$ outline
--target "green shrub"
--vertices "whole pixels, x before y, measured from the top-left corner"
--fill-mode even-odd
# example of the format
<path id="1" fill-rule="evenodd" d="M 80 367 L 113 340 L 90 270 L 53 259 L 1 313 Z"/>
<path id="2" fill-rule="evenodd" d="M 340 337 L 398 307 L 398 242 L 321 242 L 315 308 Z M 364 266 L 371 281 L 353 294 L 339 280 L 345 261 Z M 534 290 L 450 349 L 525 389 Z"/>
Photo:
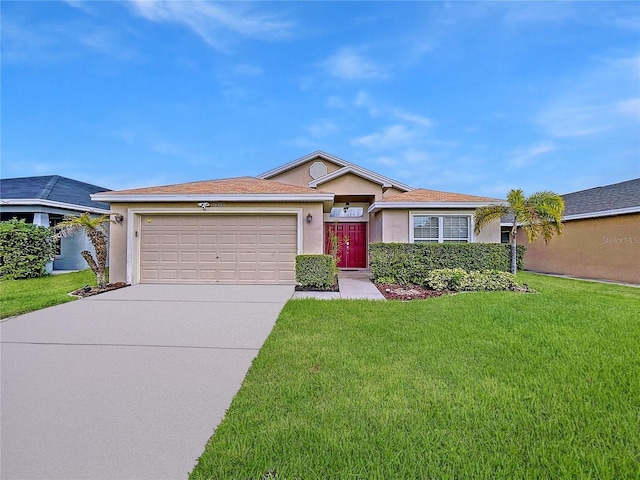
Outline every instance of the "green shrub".
<path id="1" fill-rule="evenodd" d="M 335 261 L 331 255 L 298 255 L 296 258 L 296 282 L 304 287 L 328 288 L 332 286 L 334 282 L 336 267 Z"/>
<path id="2" fill-rule="evenodd" d="M 382 278 L 394 280 L 386 283 L 413 284 L 421 284 L 431 270 L 448 268 L 446 269 L 459 268 L 466 271 L 496 270 L 509 272 L 511 268 L 511 246 L 507 244 L 463 243 L 373 243 L 369 245 L 370 268 L 375 280 Z M 516 249 L 518 270 L 523 268 L 523 259 L 526 247 L 519 244 Z"/>
<path id="3" fill-rule="evenodd" d="M 27 223 L 22 220 L 13 219 L 5 222 L 0 222 L 0 276 L 4 279 L 14 279 L 39 277 L 46 274 L 46 264 L 55 257 L 55 246 L 53 240 L 53 232 L 48 228 Z"/>
<path id="4" fill-rule="evenodd" d="M 473 291 L 488 291 L 511 290 L 517 290 L 524 289 L 517 282 L 514 275 L 510 273 L 496 270 L 474 271 L 469 272 L 459 269 L 438 269 L 430 271 L 422 284 L 434 290 Z"/>

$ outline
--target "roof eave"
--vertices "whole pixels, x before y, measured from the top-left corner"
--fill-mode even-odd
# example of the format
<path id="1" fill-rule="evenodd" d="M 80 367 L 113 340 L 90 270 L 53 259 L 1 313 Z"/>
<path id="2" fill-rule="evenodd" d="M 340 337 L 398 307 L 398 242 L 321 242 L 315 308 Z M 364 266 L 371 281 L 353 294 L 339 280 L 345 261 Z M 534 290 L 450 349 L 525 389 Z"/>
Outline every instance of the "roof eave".
<path id="1" fill-rule="evenodd" d="M 343 167 L 349 165 L 350 163 L 346 161 L 322 151 L 318 150 L 309 154 L 263 173 L 257 176 L 257 178 L 264 179 L 269 179 L 279 174 L 303 164 L 309 161 L 319 157 Z"/>
<path id="2" fill-rule="evenodd" d="M 38 198 L 27 198 L 23 199 L 0 199 L 0 206 L 12 205 L 21 206 L 39 205 L 41 206 L 85 212 L 101 214 L 108 214 L 109 210 L 97 207 L 85 205 L 74 204 Z M 102 201 L 100 200 L 91 199 L 95 201 Z"/>
<path id="3" fill-rule="evenodd" d="M 378 184 L 383 188 L 396 188 L 399 190 L 409 191 L 414 190 L 414 188 L 391 179 L 375 173 L 353 164 L 350 164 L 340 169 L 313 180 L 308 185 L 309 187 L 314 188 L 324 183 L 328 182 L 346 174 L 351 173 L 360 177 Z"/>
<path id="4" fill-rule="evenodd" d="M 316 202 L 333 201 L 335 195 L 331 194 L 209 194 L 197 194 L 120 194 L 104 195 L 96 194 L 91 196 L 92 200 L 108 203 L 140 203 L 163 202 L 187 202 L 192 201 L 225 202 Z"/>
<path id="5" fill-rule="evenodd" d="M 489 205 L 492 202 L 387 202 L 381 201 L 383 202 L 375 202 L 368 208 L 368 213 L 375 213 L 384 209 L 408 209 L 412 210 L 417 209 L 475 209 Z"/>

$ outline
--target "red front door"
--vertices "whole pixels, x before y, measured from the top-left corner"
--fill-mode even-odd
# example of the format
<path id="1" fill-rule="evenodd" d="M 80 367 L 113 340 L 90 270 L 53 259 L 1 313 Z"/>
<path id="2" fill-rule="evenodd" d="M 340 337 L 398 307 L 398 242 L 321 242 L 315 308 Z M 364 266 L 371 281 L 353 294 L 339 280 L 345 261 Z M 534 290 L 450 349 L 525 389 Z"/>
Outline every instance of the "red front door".
<path id="1" fill-rule="evenodd" d="M 340 268 L 367 268 L 367 252 L 366 223 L 327 223 L 325 230 L 325 241 L 327 254 L 331 252 L 331 245 L 329 232 L 333 231 L 337 234 L 339 248 L 338 253 L 339 261 L 337 266 Z"/>

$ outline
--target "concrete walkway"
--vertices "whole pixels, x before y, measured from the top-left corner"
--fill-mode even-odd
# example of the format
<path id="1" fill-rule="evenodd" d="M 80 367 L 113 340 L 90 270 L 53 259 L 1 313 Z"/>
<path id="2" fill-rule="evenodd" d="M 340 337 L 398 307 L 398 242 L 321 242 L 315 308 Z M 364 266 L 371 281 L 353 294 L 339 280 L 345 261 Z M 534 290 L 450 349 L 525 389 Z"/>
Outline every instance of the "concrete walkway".
<path id="1" fill-rule="evenodd" d="M 9 319 L 0 323 L 1 387 L 0 475 L 1 479 L 186 479 L 240 386 L 252 362 L 272 328 L 283 305 L 293 294 L 293 286 L 167 285 L 136 285 Z"/>
<path id="2" fill-rule="evenodd" d="M 333 299 L 356 299 L 385 300 L 384 296 L 380 293 L 371 280 L 372 276 L 370 270 L 343 270 L 338 273 L 339 292 L 295 292 L 293 299 L 307 298 L 311 298 L 328 300 Z"/>

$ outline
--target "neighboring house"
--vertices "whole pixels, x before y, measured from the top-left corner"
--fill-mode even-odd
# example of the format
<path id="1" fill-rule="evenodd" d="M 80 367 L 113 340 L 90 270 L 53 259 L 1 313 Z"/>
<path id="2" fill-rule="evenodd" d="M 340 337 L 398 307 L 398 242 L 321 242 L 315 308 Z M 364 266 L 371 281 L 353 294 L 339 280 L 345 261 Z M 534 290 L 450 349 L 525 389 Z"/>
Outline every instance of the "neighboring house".
<path id="1" fill-rule="evenodd" d="M 108 189 L 56 175 L 31 177 L 0 179 L 0 213 L 2 222 L 14 218 L 22 219 L 29 223 L 49 227 L 53 227 L 62 220 L 65 215 L 78 215 L 84 212 L 98 214 L 109 214 L 109 205 L 91 199 L 90 194 L 107 191 Z M 60 239 L 58 245 L 58 251 L 53 263 L 53 270 L 79 270 L 89 268 L 80 252 L 84 250 L 94 251 L 87 236 L 82 231 L 71 236 Z"/>
<path id="2" fill-rule="evenodd" d="M 522 232 L 518 232 L 517 243 L 527 245 L 525 260 L 526 269 L 539 272 L 569 275 L 584 278 L 599 279 L 640 284 L 640 178 L 623 182 L 562 195 L 565 202 L 563 233 L 560 237 L 554 236 L 548 245 L 541 238 L 532 244 L 527 244 L 526 235 Z"/>
<path id="3" fill-rule="evenodd" d="M 500 242 L 500 221 L 488 226 L 477 237 L 472 230 L 475 208 L 499 201 L 491 198 L 413 188 L 323 152 L 315 152 L 255 177 L 244 177 L 92 194 L 93 200 L 111 203 L 111 213 L 124 216 L 124 222 L 111 228 L 110 280 L 131 283 L 295 283 L 295 255 L 328 253 L 329 230 L 336 231 L 341 240 L 341 268 L 368 268 L 368 246 L 370 242 Z"/>

